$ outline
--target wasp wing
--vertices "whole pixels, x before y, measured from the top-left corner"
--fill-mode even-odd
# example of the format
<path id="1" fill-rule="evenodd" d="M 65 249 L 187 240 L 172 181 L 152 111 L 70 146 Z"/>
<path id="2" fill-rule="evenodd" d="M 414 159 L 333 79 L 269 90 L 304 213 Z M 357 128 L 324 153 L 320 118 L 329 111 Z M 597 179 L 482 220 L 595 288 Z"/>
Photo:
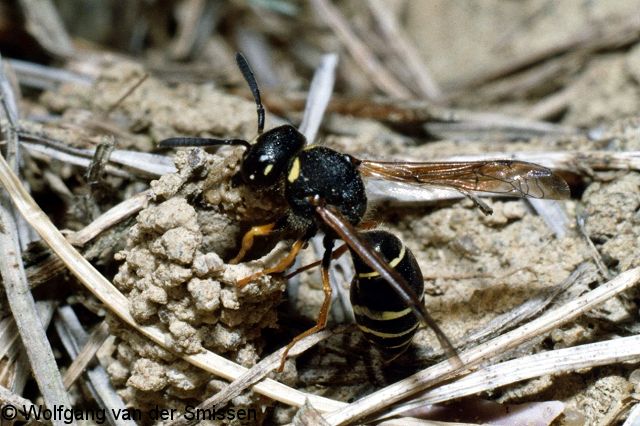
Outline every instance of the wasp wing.
<path id="1" fill-rule="evenodd" d="M 463 365 L 454 347 L 449 340 L 446 335 L 428 313 L 418 297 L 405 281 L 403 277 L 396 271 L 375 251 L 359 236 L 358 232 L 340 212 L 332 206 L 316 205 L 316 213 L 322 220 L 328 226 L 370 267 L 374 270 L 394 288 L 398 294 L 421 320 L 433 330 L 450 361 L 456 368 Z"/>
<path id="2" fill-rule="evenodd" d="M 570 194 L 568 185 L 564 180 L 549 169 L 540 165 L 523 161 L 507 160 L 474 161 L 466 162 L 382 162 L 366 160 L 359 160 L 358 169 L 365 176 L 398 182 L 422 185 L 430 185 L 455 189 L 464 193 L 473 192 L 484 192 L 513 195 L 528 198 L 563 199 L 568 198 Z"/>

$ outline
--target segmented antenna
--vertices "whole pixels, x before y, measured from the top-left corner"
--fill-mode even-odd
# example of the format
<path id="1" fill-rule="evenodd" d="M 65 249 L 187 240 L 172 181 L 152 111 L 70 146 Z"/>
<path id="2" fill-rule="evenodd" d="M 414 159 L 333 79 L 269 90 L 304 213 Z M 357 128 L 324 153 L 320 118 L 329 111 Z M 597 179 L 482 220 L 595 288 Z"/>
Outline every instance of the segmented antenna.
<path id="1" fill-rule="evenodd" d="M 206 138 L 184 137 L 175 137 L 162 140 L 157 144 L 161 147 L 187 147 L 204 146 L 227 145 L 241 145 L 247 148 L 251 147 L 247 141 L 239 139 L 220 139 Z"/>
<path id="2" fill-rule="evenodd" d="M 265 112 L 261 101 L 260 92 L 253 72 L 245 57 L 239 52 L 236 55 L 236 62 L 253 95 L 257 107 L 258 121 L 258 134 L 263 133 L 265 118 Z"/>

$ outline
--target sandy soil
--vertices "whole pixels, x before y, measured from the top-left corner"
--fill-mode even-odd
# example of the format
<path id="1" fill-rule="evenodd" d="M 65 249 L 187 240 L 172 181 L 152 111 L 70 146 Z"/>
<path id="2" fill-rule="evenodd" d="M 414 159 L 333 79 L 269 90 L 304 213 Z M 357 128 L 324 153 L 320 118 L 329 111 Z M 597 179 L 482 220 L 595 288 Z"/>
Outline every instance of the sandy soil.
<path id="1" fill-rule="evenodd" d="M 323 296 L 318 270 L 301 274 L 290 287 L 281 276 L 266 276 L 240 290 L 234 282 L 275 262 L 285 254 L 292 240 L 267 239 L 239 265 L 229 265 L 247 228 L 274 220 L 287 208 L 280 193 L 255 192 L 233 180 L 242 158 L 242 147 L 205 151 L 201 149 L 172 151 L 177 171 L 150 183 L 155 198 L 126 231 L 125 247 L 111 247 L 119 268 L 112 281 L 129 299 L 131 313 L 139 323 L 158 326 L 170 336 L 171 353 L 154 345 L 109 317 L 110 329 L 118 341 L 107 372 L 127 404 L 142 408 L 157 405 L 179 409 L 221 389 L 225 383 L 178 359 L 177 354 L 194 354 L 206 348 L 248 367 L 314 323 Z M 487 82 L 473 91 L 464 86 L 546 49 L 592 30 L 594 21 L 621 22 L 640 7 L 640 1 L 600 2 L 485 1 L 483 2 L 418 1 L 396 2 L 411 36 L 436 77 L 452 94 L 453 107 L 533 117 L 539 106 L 566 86 L 565 107 L 544 117 L 585 131 L 571 136 L 552 135 L 516 140 L 489 133 L 465 137 L 420 138 L 369 119 L 329 116 L 320 143 L 356 155 L 385 159 L 404 157 L 425 161 L 457 155 L 600 150 L 633 151 L 640 149 L 637 113 L 640 102 L 640 46 L 550 57 L 550 70 L 544 83 L 531 84 L 512 76 Z M 487 199 L 494 215 L 484 216 L 469 199 L 435 204 L 371 203 L 368 216 L 404 240 L 415 255 L 425 276 L 427 308 L 450 339 L 462 348 L 479 342 L 468 336 L 527 301 L 555 288 L 581 264 L 593 261 L 594 254 L 574 220 L 584 213 L 586 236 L 592 240 L 610 277 L 640 264 L 636 254 L 640 248 L 640 174 L 633 171 L 589 171 L 578 163 L 567 175 L 572 179 L 572 199 L 560 203 L 570 221 L 565 235 L 558 238 L 527 201 L 518 199 Z M 154 151 L 159 140 L 177 135 L 251 138 L 255 137 L 255 103 L 212 84 L 169 84 L 152 76 L 117 109 L 114 120 L 123 129 L 118 148 Z M 349 402 L 433 363 L 441 353 L 432 331 L 419 330 L 409 351 L 387 366 L 353 328 L 320 344 L 298 359 L 287 361 L 285 372 L 275 378 L 303 390 Z M 564 413 L 553 424 L 603 424 L 619 409 L 618 402 L 638 393 L 637 365 L 620 364 L 554 377 L 545 377 L 494 390 L 480 397 L 506 404 L 559 400 L 566 404 Z M 119 58 L 102 59 L 98 81 L 92 86 L 64 86 L 41 97 L 39 107 L 63 117 L 67 125 L 78 123 L 88 113 L 102 113 L 145 72 L 142 66 Z M 638 331 L 638 291 L 613 299 L 576 321 L 530 342 L 504 358 L 587 343 Z M 288 424 L 294 411 L 247 391 L 233 400 L 233 405 L 258 407 L 265 424 Z M 572 285 L 554 301 L 555 307 L 608 280 L 593 268 L 589 278 Z M 330 325 L 348 321 L 348 307 L 336 307 Z M 300 256 L 302 265 L 322 255 L 309 246 Z M 68 140 L 68 127 L 48 127 L 49 134 Z M 272 127 L 274 118 L 268 113 L 266 128 Z M 357 129 L 354 135 L 334 130 Z M 349 281 L 335 283 L 345 289 Z"/>

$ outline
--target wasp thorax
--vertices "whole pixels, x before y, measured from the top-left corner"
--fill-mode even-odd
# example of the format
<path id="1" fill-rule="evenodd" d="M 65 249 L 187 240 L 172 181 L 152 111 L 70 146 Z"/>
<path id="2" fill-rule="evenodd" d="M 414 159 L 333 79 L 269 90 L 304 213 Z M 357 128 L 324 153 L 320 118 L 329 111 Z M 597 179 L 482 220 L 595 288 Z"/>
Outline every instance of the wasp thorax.
<path id="1" fill-rule="evenodd" d="M 318 146 L 305 149 L 297 154 L 291 162 L 285 183 L 285 196 L 293 214 L 297 216 L 300 221 L 315 217 L 317 203 L 312 201 L 317 198 L 327 205 L 334 207 L 353 225 L 358 224 L 365 213 L 367 205 L 364 183 L 350 157 L 344 154 L 325 147 Z"/>
<path id="2" fill-rule="evenodd" d="M 266 187 L 275 184 L 286 170 L 289 162 L 292 157 L 303 148 L 306 142 L 305 137 L 291 125 L 282 125 L 259 135 L 256 141 L 247 151 L 241 167 L 241 173 L 244 180 L 248 185 L 260 187 Z"/>

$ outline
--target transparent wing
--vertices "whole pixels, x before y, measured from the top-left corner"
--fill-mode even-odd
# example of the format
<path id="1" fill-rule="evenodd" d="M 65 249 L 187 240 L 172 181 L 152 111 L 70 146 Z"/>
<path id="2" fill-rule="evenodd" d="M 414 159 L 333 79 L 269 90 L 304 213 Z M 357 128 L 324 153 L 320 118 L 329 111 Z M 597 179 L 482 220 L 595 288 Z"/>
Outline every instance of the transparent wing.
<path id="1" fill-rule="evenodd" d="M 555 174 L 548 168 L 532 163 L 510 160 L 499 160 L 468 162 L 382 162 L 366 160 L 359 160 L 359 171 L 365 176 L 399 182 L 420 185 L 430 185 L 454 189 L 464 192 L 485 192 L 512 195 L 527 198 L 562 199 L 569 198 L 570 192 L 567 183 L 559 176 Z"/>

